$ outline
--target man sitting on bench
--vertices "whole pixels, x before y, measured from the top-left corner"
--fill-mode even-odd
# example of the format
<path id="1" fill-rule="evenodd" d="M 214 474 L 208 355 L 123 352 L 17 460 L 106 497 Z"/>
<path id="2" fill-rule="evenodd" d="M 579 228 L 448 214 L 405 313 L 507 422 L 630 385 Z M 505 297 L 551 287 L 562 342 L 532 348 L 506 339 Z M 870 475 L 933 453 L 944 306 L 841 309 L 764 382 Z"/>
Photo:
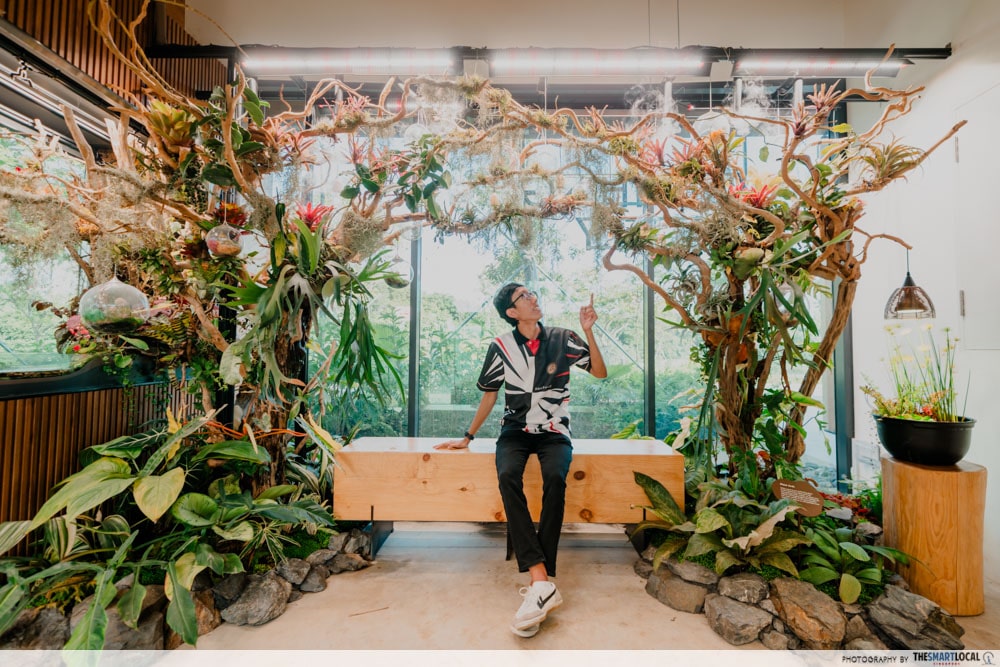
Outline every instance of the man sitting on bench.
<path id="1" fill-rule="evenodd" d="M 508 524 L 508 531 L 520 572 L 529 572 L 530 584 L 520 590 L 524 599 L 514 618 L 511 629 L 517 636 L 534 637 L 548 613 L 562 604 L 562 596 L 548 577 L 555 577 L 557 549 L 564 515 L 566 480 L 572 458 L 568 410 L 570 367 L 578 366 L 598 378 L 607 378 L 607 371 L 592 330 L 598 318 L 593 306 L 593 293 L 588 305 L 581 307 L 579 317 L 586 342 L 571 330 L 554 327 L 546 328 L 540 322 L 543 315 L 536 295 L 519 283 L 508 283 L 497 292 L 493 302 L 500 316 L 516 328 L 494 340 L 488 349 L 478 384 L 483 396 L 468 431 L 461 440 L 454 440 L 436 445 L 436 449 L 465 449 L 494 407 L 499 389 L 506 384 L 504 413 L 496 449 L 496 465 L 500 491 Z M 542 507 L 537 533 L 529 512 L 523 489 L 523 473 L 530 454 L 538 456 L 543 483 Z"/>

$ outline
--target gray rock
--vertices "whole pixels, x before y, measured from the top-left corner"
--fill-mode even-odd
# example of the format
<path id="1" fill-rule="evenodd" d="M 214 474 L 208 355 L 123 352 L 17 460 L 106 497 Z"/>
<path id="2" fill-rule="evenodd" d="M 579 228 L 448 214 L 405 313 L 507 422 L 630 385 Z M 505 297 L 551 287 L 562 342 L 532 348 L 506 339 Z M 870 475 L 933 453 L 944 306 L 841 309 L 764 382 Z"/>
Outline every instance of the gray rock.
<path id="1" fill-rule="evenodd" d="M 308 593 L 313 592 L 319 592 L 325 590 L 327 586 L 326 580 L 330 573 L 324 565 L 313 565 L 299 587 L 300 591 Z"/>
<path id="2" fill-rule="evenodd" d="M 758 607 L 767 612 L 773 615 L 777 616 L 777 611 L 773 603 L 769 598 L 765 598 L 758 603 Z"/>
<path id="3" fill-rule="evenodd" d="M 843 640 L 846 628 L 847 619 L 839 603 L 806 582 L 782 576 L 771 583 L 771 598 L 781 619 L 788 627 L 808 648 L 816 650 L 828 650 L 838 648 Z"/>
<path id="4" fill-rule="evenodd" d="M 131 575 L 116 582 L 117 599 L 106 607 L 107 620 L 103 648 L 107 650 L 163 650 L 165 643 L 163 610 L 168 603 L 162 585 L 147 585 L 136 628 L 128 627 L 121 618 L 117 608 L 117 601 L 131 586 L 135 578 Z M 95 599 L 91 595 L 75 606 L 69 620 L 70 633 L 79 624 Z"/>
<path id="5" fill-rule="evenodd" d="M 653 570 L 651 562 L 649 562 L 641 558 L 640 558 L 635 561 L 633 569 L 636 574 L 643 579 L 647 579 Z"/>
<path id="6" fill-rule="evenodd" d="M 880 526 L 870 522 L 861 522 L 855 528 L 855 533 L 868 537 L 875 537 L 882 534 L 883 530 Z"/>
<path id="7" fill-rule="evenodd" d="M 350 535 L 342 550 L 346 554 L 358 554 L 367 559 L 371 559 L 371 535 L 363 530 L 355 528 L 350 531 Z"/>
<path id="8" fill-rule="evenodd" d="M 767 582 L 761 576 L 750 573 L 739 573 L 734 575 L 719 579 L 718 586 L 718 593 L 744 603 L 757 604 L 768 597 L 769 589 Z"/>
<path id="9" fill-rule="evenodd" d="M 243 591 L 246 587 L 250 576 L 244 572 L 240 572 L 226 576 L 213 588 L 213 592 L 216 608 L 220 610 L 224 610 L 240 597 Z"/>
<path id="10" fill-rule="evenodd" d="M 306 557 L 305 561 L 311 566 L 317 564 L 322 565 L 326 564 L 337 556 L 338 552 L 328 549 L 319 549 Z"/>
<path id="11" fill-rule="evenodd" d="M 289 595 L 288 602 L 290 604 L 304 597 L 305 594 L 301 591 L 297 589 L 293 589 Z"/>
<path id="12" fill-rule="evenodd" d="M 825 511 L 826 516 L 844 521 L 851 522 L 854 513 L 849 508 L 841 507 L 830 509 Z"/>
<path id="13" fill-rule="evenodd" d="M 784 623 L 780 619 L 775 617 L 772 622 L 772 626 L 775 631 L 784 634 L 786 633 L 786 627 Z"/>
<path id="14" fill-rule="evenodd" d="M 644 549 L 640 555 L 641 559 L 647 562 L 652 563 L 656 553 L 658 547 L 653 545 L 649 545 Z"/>
<path id="15" fill-rule="evenodd" d="M 297 558 L 292 558 L 281 562 L 276 566 L 275 570 L 277 574 L 287 580 L 294 586 L 300 585 L 309 573 L 311 566 L 307 561 Z"/>
<path id="16" fill-rule="evenodd" d="M 851 617 L 862 613 L 864 609 L 862 605 L 856 603 L 850 604 L 841 603 L 842 608 L 845 613 L 848 617 Z"/>
<path id="17" fill-rule="evenodd" d="M 891 573 L 886 580 L 886 586 L 892 585 L 902 589 L 905 591 L 909 591 L 910 589 L 908 582 L 902 576 L 897 573 Z"/>
<path id="18" fill-rule="evenodd" d="M 367 560 L 359 554 L 351 554 L 345 553 L 343 554 L 338 554 L 330 561 L 326 565 L 330 574 L 335 574 L 346 571 L 354 571 L 371 566 L 371 562 Z"/>
<path id="19" fill-rule="evenodd" d="M 703 609 L 705 598 L 709 591 L 706 587 L 685 581 L 672 573 L 669 569 L 659 568 L 658 570 L 650 574 L 645 588 L 647 592 L 661 602 L 674 609 L 691 613 L 701 613 Z"/>
<path id="20" fill-rule="evenodd" d="M 284 612 L 292 586 L 288 581 L 277 575 L 273 570 L 264 575 L 250 575 L 248 583 L 240 597 L 221 612 L 222 620 L 237 625 L 261 625 L 279 616 Z"/>
<path id="21" fill-rule="evenodd" d="M 869 621 L 888 638 L 887 645 L 893 649 L 963 649 L 965 644 L 959 638 L 965 633 L 952 616 L 931 600 L 904 590 L 896 586 L 887 586 L 884 593 L 868 607 Z"/>
<path id="22" fill-rule="evenodd" d="M 716 633 L 732 645 L 742 645 L 757 640 L 763 630 L 771 626 L 772 616 L 752 605 L 741 602 L 726 596 L 712 593 L 707 595 L 704 601 L 704 610 L 706 618 L 710 626 Z"/>
<path id="23" fill-rule="evenodd" d="M 332 536 L 329 541 L 327 548 L 338 553 L 342 552 L 350 536 L 350 532 L 341 532 Z"/>
<path id="24" fill-rule="evenodd" d="M 211 571 L 207 569 L 198 573 L 192 582 L 191 591 L 194 592 L 211 589 L 213 584 Z"/>
<path id="25" fill-rule="evenodd" d="M 777 631 L 769 630 L 763 632 L 760 638 L 762 642 L 768 649 L 775 650 L 785 650 L 789 649 L 789 638 L 783 633 Z"/>
<path id="26" fill-rule="evenodd" d="M 843 646 L 844 650 L 863 650 L 867 651 L 876 650 L 882 651 L 887 650 L 887 646 L 875 637 L 870 638 L 860 638 L 852 639 Z"/>
<path id="27" fill-rule="evenodd" d="M 22 612 L 14 623 L 0 639 L 0 649 L 21 650 L 60 650 L 69 638 L 70 634 L 69 618 L 58 610 L 51 608 L 31 608 Z"/>
<path id="28" fill-rule="evenodd" d="M 112 606 L 107 609 L 108 622 L 105 634 L 104 650 L 135 650 L 139 651 L 158 650 L 163 650 L 165 645 L 164 623 L 164 613 L 158 610 L 154 610 L 141 617 L 136 629 L 132 629 L 123 623 L 116 608 Z"/>
<path id="29" fill-rule="evenodd" d="M 858 639 L 871 639 L 876 637 L 861 615 L 856 615 L 849 618 L 846 626 L 844 640 L 846 642 Z"/>
<path id="30" fill-rule="evenodd" d="M 686 581 L 707 586 L 715 586 L 719 580 L 719 576 L 712 570 L 700 564 L 690 561 L 679 561 L 672 558 L 666 561 L 667 567 L 676 575 Z"/>

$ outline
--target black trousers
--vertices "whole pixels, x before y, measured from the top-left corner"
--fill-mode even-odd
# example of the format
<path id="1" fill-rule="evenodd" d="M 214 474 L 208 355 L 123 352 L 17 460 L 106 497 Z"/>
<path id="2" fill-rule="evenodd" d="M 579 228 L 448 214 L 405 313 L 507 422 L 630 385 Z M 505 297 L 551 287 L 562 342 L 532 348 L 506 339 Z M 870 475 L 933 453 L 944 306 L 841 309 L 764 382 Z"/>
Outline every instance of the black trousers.
<path id="1" fill-rule="evenodd" d="M 496 460 L 499 488 L 508 522 L 508 532 L 520 571 L 524 572 L 534 565 L 544 562 L 548 576 L 555 576 L 557 550 L 564 516 L 566 481 L 572 457 L 572 444 L 565 435 L 550 433 L 534 434 L 517 431 L 503 432 L 497 440 Z M 538 457 L 543 483 L 542 507 L 537 531 L 530 515 L 523 489 L 523 475 L 527 461 L 533 453 Z"/>

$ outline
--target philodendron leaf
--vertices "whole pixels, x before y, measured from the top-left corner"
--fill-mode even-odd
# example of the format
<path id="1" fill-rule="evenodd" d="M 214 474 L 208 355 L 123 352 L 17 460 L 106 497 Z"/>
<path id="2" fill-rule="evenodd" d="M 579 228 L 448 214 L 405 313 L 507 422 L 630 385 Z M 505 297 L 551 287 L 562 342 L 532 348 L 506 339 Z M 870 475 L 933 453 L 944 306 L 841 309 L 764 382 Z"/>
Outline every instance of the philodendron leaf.
<path id="1" fill-rule="evenodd" d="M 773 515 L 759 525 L 755 530 L 751 531 L 748 535 L 730 540 L 723 540 L 724 544 L 729 547 L 737 546 L 744 552 L 753 547 L 757 546 L 772 535 L 778 523 L 785 518 L 787 514 L 795 510 L 794 506 L 790 505 L 780 509 Z"/>
<path id="2" fill-rule="evenodd" d="M 265 448 L 256 446 L 247 440 L 228 440 L 201 447 L 198 452 L 192 459 L 192 463 L 208 459 L 233 460 L 245 461 L 262 465 L 270 463 L 270 456 Z"/>
<path id="3" fill-rule="evenodd" d="M 862 590 L 862 586 L 859 580 L 849 573 L 842 574 L 839 589 L 840 600 L 846 604 L 852 604 L 858 600 Z"/>
<path id="4" fill-rule="evenodd" d="M 128 463 L 121 459 L 110 457 L 102 457 L 65 480 L 60 488 L 41 507 L 29 526 L 29 531 L 38 528 L 62 510 L 70 517 L 75 517 L 96 507 L 129 487 L 134 480 Z"/>
<path id="5" fill-rule="evenodd" d="M 169 581 L 165 581 L 165 592 L 168 598 L 172 598 L 173 594 L 177 590 L 173 587 L 178 584 L 184 588 L 190 590 L 195 578 L 201 571 L 205 569 L 206 565 L 198 562 L 198 559 L 195 553 L 188 552 L 179 557 L 173 564 L 173 572 L 175 576 L 171 577 Z"/>
<path id="6" fill-rule="evenodd" d="M 71 650 L 86 650 L 97 651 L 103 648 L 108 621 L 106 606 L 112 602 L 117 592 L 113 582 L 116 572 L 114 568 L 102 571 L 97 578 L 95 590 L 87 610 L 71 634 L 69 641 L 65 644 L 64 649 Z"/>
<path id="7" fill-rule="evenodd" d="M 217 535 L 226 540 L 238 541 L 243 543 L 250 541 L 254 536 L 254 530 L 251 524 L 247 520 L 228 528 L 213 525 L 212 529 Z"/>
<path id="8" fill-rule="evenodd" d="M 189 493 L 180 497 L 171 508 L 171 515 L 180 522 L 193 527 L 203 527 L 215 524 L 221 516 L 222 510 L 214 500 L 207 495 L 196 493 Z"/>
<path id="9" fill-rule="evenodd" d="M 161 476 L 152 475 L 138 479 L 133 488 L 133 495 L 139 509 L 151 520 L 155 522 L 166 512 L 177 499 L 183 489 L 186 474 L 184 468 L 173 468 Z"/>
<path id="10" fill-rule="evenodd" d="M 185 588 L 181 583 L 175 563 L 171 562 L 168 566 L 168 574 L 167 581 L 172 592 L 172 597 L 167 610 L 166 619 L 168 624 L 182 639 L 186 643 L 192 645 L 196 644 L 197 638 L 197 617 L 194 602 L 189 589 Z"/>
<path id="11" fill-rule="evenodd" d="M 130 588 L 124 592 L 118 602 L 117 607 L 122 622 L 127 626 L 133 629 L 137 629 L 138 624 L 138 620 L 142 610 L 142 605 L 146 595 L 146 588 L 137 579 Z"/>
<path id="12" fill-rule="evenodd" d="M 199 543 L 196 549 L 196 563 L 209 568 L 217 574 L 230 574 L 244 571 L 244 568 L 237 554 L 231 553 L 225 554 L 221 554 L 217 552 L 209 545 L 205 543 Z"/>

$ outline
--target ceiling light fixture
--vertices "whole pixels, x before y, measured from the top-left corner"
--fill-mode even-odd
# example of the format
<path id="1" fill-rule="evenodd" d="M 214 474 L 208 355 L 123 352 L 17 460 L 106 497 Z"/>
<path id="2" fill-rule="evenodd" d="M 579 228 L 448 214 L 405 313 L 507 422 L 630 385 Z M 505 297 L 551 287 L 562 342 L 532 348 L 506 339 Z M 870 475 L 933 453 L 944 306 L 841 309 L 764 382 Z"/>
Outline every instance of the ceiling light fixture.
<path id="1" fill-rule="evenodd" d="M 504 49 L 491 51 L 490 62 L 492 76 L 540 75 L 686 75 L 707 76 L 715 57 L 704 49 L 699 47 L 682 49 L 640 48 L 634 49 L 586 49 L 552 48 Z"/>
<path id="2" fill-rule="evenodd" d="M 452 49 L 366 48 L 307 49 L 245 47 L 247 55 L 242 62 L 245 71 L 255 75 L 282 74 L 321 74 L 325 73 L 371 75 L 448 75 L 457 73 L 458 58 Z"/>
<path id="3" fill-rule="evenodd" d="M 888 58 L 884 58 L 886 51 L 865 49 L 816 49 L 810 50 L 764 49 L 734 51 L 734 75 L 744 76 L 850 77 L 860 77 L 872 70 L 874 76 L 895 77 L 903 67 L 914 64 L 912 60 L 894 53 Z"/>
<path id="4" fill-rule="evenodd" d="M 917 285 L 910 275 L 909 264 L 909 251 L 907 248 L 906 255 L 907 270 L 903 285 L 892 293 L 885 307 L 884 319 L 919 319 L 935 317 L 936 313 L 933 303 L 925 291 Z"/>

